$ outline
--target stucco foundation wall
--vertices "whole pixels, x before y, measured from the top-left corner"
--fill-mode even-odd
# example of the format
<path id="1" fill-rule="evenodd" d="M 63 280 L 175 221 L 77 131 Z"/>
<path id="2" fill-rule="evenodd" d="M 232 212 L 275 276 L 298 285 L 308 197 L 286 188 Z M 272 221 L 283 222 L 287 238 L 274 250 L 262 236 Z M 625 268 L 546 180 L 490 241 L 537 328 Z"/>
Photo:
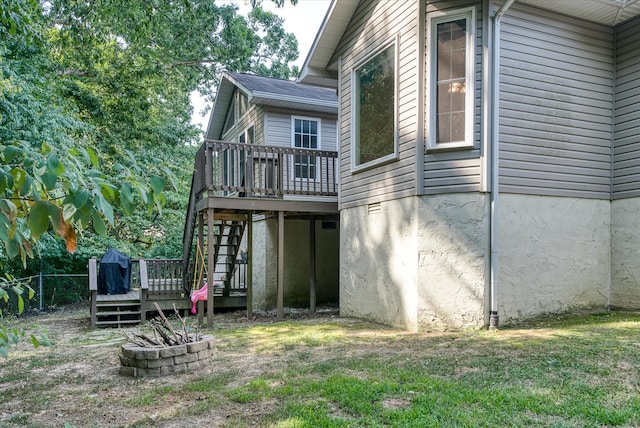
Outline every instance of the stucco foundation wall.
<path id="1" fill-rule="evenodd" d="M 253 308 L 257 310 L 268 310 L 275 306 L 277 292 L 276 288 L 277 278 L 277 221 L 270 219 L 262 219 L 253 221 L 253 235 L 252 276 L 253 298 L 252 297 Z"/>
<path id="2" fill-rule="evenodd" d="M 486 324 L 488 294 L 487 289 L 489 254 L 489 201 L 487 195 L 476 193 L 460 193 L 444 195 L 424 196 L 417 199 L 418 249 L 419 256 L 417 297 L 418 305 L 418 321 L 420 330 L 433 330 L 479 328 Z"/>
<path id="3" fill-rule="evenodd" d="M 612 282 L 611 286 L 610 303 L 612 307 L 626 309 L 640 309 L 640 198 L 630 198 L 628 199 L 614 200 L 612 204 L 611 237 Z"/>
<path id="4" fill-rule="evenodd" d="M 417 197 L 406 198 L 341 210 L 340 221 L 340 315 L 366 319 L 409 330 L 417 330 L 416 290 L 418 253 L 416 205 Z"/>
<path id="5" fill-rule="evenodd" d="M 608 308 L 608 303 L 611 277 L 610 248 L 611 203 L 607 200 L 568 198 L 507 194 L 501 194 L 499 202 L 498 235 L 499 268 L 498 273 L 499 295 L 499 314 L 501 323 L 527 318 L 543 314 L 563 312 L 577 308 Z"/>
<path id="6" fill-rule="evenodd" d="M 289 307 L 309 307 L 310 299 L 310 220 L 285 220 L 284 267 L 284 306 Z M 268 219 L 254 221 L 253 232 L 253 305 L 256 310 L 274 310 L 277 304 L 277 279 L 278 225 L 276 219 Z M 334 229 L 322 229 L 322 222 L 318 220 L 315 224 L 316 236 L 316 300 L 318 304 L 338 302 L 338 271 L 339 267 L 338 246 L 338 226 Z"/>

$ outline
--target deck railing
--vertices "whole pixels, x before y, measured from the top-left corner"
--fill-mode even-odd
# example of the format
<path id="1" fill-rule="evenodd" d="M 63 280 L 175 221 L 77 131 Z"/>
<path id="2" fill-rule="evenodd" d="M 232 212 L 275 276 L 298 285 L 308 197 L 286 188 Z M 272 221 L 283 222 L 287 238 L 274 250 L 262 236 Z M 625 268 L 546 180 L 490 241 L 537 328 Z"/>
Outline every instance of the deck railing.
<path id="1" fill-rule="evenodd" d="M 338 152 L 321 150 L 236 143 L 220 141 L 206 140 L 196 155 L 193 189 L 198 195 L 205 190 L 214 191 L 213 196 L 257 197 L 281 197 L 285 195 L 337 196 Z"/>

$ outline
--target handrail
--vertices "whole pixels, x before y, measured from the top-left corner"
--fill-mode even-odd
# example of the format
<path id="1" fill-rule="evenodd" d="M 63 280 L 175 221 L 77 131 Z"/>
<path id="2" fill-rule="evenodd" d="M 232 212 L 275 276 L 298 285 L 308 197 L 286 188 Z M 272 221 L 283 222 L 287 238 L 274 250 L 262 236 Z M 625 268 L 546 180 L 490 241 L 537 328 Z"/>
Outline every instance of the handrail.
<path id="1" fill-rule="evenodd" d="M 204 181 L 201 176 L 194 184 L 196 192 L 202 190 L 202 184 L 206 183 L 206 188 L 220 196 L 255 197 L 294 195 L 323 196 L 337 196 L 338 153 L 334 151 L 247 144 L 212 140 L 206 140 L 203 145 L 205 153 L 198 152 L 197 156 L 204 158 L 206 162 Z M 196 163 L 202 164 L 202 159 L 198 159 Z"/>

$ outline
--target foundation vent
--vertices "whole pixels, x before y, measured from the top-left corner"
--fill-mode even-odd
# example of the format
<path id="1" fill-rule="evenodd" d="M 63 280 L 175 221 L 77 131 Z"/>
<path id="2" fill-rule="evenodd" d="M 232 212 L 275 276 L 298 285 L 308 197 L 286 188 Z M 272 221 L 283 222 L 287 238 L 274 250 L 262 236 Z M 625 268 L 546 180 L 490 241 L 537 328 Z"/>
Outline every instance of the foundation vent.
<path id="1" fill-rule="evenodd" d="M 368 205 L 368 213 L 369 215 L 376 214 L 381 212 L 381 203 L 379 202 L 377 203 L 373 203 Z"/>

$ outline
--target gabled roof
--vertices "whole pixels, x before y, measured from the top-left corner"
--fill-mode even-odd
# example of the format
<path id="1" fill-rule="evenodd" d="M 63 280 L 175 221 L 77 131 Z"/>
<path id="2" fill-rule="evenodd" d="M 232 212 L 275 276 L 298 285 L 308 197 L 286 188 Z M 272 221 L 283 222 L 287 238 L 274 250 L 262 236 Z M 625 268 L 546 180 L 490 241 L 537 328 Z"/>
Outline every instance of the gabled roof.
<path id="1" fill-rule="evenodd" d="M 230 105 L 235 87 L 247 95 L 250 104 L 264 105 L 296 110 L 304 112 L 337 114 L 338 104 L 337 95 L 335 89 L 314 86 L 291 81 L 243 73 L 229 72 L 223 72 L 205 136 L 208 139 L 220 139 L 227 111 Z"/>
<path id="2" fill-rule="evenodd" d="M 337 83 L 334 76 L 328 70 L 330 61 L 338 44 L 358 5 L 359 0 L 333 0 L 328 9 L 327 12 L 301 70 L 298 81 L 309 84 L 314 84 L 323 86 L 336 87 Z"/>
<path id="3" fill-rule="evenodd" d="M 298 81 L 305 83 L 336 87 L 335 64 L 331 63 L 332 57 L 338 44 L 358 5 L 359 0 L 332 0 L 322 24 L 301 70 Z M 516 4 L 521 3 L 577 18 L 610 26 L 614 26 L 632 19 L 640 15 L 640 0 L 516 0 Z M 496 5 L 497 9 L 501 2 Z"/>

